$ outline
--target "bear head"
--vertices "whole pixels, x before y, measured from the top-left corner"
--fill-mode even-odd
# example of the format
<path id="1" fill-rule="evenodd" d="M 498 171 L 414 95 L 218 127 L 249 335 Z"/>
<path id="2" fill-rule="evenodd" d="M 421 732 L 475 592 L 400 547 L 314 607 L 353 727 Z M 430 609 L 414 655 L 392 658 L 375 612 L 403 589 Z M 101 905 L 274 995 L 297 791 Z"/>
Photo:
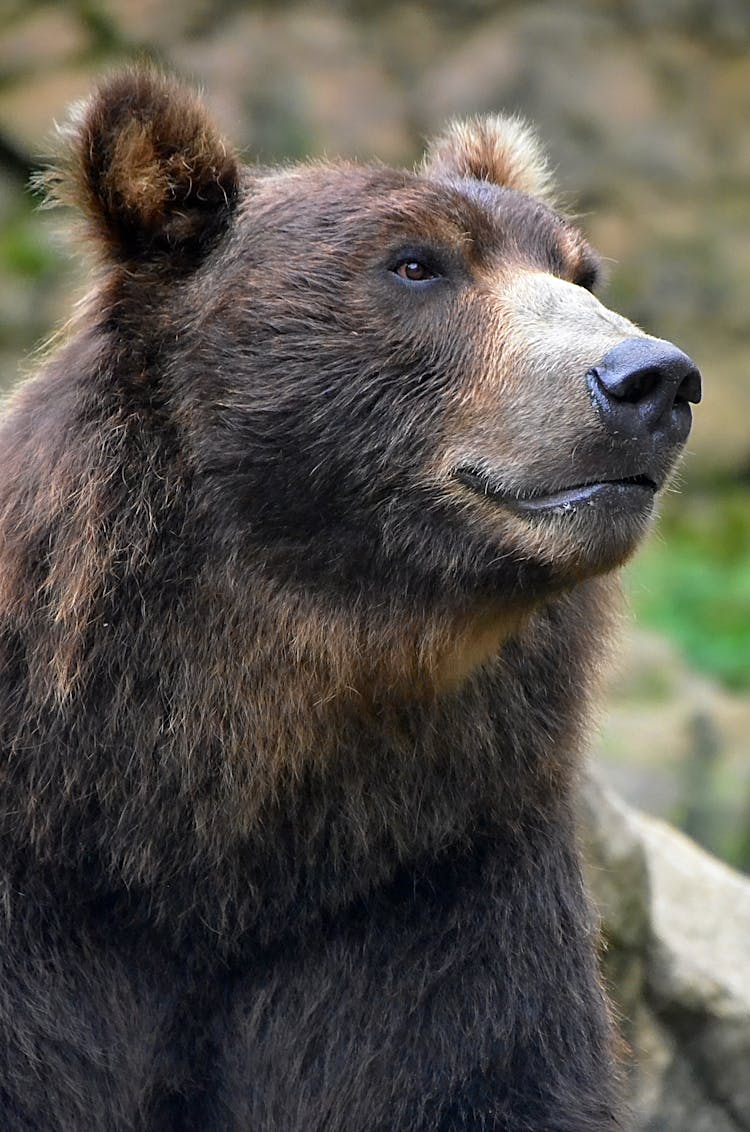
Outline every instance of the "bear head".
<path id="1" fill-rule="evenodd" d="M 553 207 L 546 162 L 530 130 L 518 120 L 491 116 L 454 124 L 432 143 L 417 170 L 325 161 L 274 169 L 243 165 L 190 92 L 146 67 L 108 79 L 76 113 L 67 131 L 65 157 L 46 178 L 53 197 L 78 206 L 102 266 L 93 321 L 116 345 L 112 376 L 121 396 L 159 413 L 175 432 L 207 540 L 287 592 L 311 594 L 322 608 L 349 608 L 451 617 L 494 626 L 478 654 L 495 649 L 507 628 L 545 600 L 624 563 L 642 538 L 690 428 L 691 404 L 700 398 L 700 376 L 688 357 L 605 307 L 595 296 L 600 264 L 580 230 Z"/>

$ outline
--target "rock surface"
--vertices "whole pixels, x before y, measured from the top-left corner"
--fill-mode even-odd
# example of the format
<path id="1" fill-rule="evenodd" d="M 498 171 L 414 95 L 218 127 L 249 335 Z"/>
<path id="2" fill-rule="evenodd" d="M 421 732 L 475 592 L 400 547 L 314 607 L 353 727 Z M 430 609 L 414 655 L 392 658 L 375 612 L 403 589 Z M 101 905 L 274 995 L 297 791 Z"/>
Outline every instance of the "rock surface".
<path id="1" fill-rule="evenodd" d="M 690 665 L 673 642 L 630 622 L 618 645 L 617 676 L 610 683 L 603 722 L 595 747 L 597 768 L 605 782 L 631 805 L 676 824 L 711 852 L 730 862 L 750 862 L 745 846 L 750 844 L 750 763 L 747 756 L 750 733 L 750 696 L 731 692 Z"/>
<path id="2" fill-rule="evenodd" d="M 630 1050 L 628 1081 L 634 1132 L 747 1132 L 750 1128 L 750 881 L 729 869 L 665 823 L 630 808 L 592 779 L 582 793 L 580 818 L 590 887 L 600 911 L 606 949 L 603 956 L 605 977 L 620 1014 L 620 1026 Z"/>

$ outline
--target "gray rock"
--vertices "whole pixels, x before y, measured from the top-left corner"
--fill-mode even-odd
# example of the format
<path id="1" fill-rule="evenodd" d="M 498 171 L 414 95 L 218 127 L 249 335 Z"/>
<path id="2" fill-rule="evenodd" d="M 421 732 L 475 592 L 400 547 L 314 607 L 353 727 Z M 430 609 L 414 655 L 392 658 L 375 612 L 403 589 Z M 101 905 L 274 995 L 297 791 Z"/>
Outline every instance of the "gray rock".
<path id="1" fill-rule="evenodd" d="M 635 1129 L 639 1132 L 745 1132 L 750 1129 L 750 882 L 712 857 L 667 824 L 631 809 L 593 780 L 582 790 L 581 821 L 589 884 L 601 913 L 605 950 L 603 960 L 604 974 L 621 1016 L 621 1028 L 631 1051 L 628 1081 Z"/>

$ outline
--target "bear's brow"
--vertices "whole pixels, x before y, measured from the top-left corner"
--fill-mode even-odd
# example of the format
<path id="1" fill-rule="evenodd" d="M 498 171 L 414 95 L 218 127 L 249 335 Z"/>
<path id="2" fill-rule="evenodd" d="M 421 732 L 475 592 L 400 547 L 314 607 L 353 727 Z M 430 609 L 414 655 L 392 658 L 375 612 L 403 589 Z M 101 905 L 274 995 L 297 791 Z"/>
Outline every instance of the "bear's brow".
<path id="1" fill-rule="evenodd" d="M 580 230 L 544 203 L 525 194 L 484 181 L 468 178 L 449 182 L 459 206 L 456 210 L 466 227 L 466 237 L 477 259 L 491 264 L 508 256 L 529 262 L 556 275 L 576 281 L 585 276 L 586 285 L 593 285 L 600 274 L 600 263 L 597 255 L 589 246 Z"/>
<path id="2" fill-rule="evenodd" d="M 554 211 L 545 203 L 521 193 L 484 182 L 473 184 L 464 182 L 470 196 L 489 216 L 486 226 L 495 233 L 502 232 L 504 246 L 512 242 L 512 250 L 524 258 L 529 257 L 534 263 L 551 270 L 553 274 L 579 282 L 588 287 L 593 287 L 602 275 L 601 258 L 588 243 L 580 229 L 565 217 Z"/>

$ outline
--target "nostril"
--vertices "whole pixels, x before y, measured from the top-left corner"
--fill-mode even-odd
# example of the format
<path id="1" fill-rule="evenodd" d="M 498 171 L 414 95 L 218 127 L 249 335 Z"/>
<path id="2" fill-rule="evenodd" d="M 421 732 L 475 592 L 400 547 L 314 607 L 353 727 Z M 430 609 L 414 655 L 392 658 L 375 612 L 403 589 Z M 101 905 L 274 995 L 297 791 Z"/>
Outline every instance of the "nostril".
<path id="1" fill-rule="evenodd" d="M 701 401 L 702 393 L 702 387 L 701 374 L 697 368 L 693 367 L 683 378 L 678 387 L 675 396 L 675 403 L 684 403 L 689 402 L 697 404 Z"/>
<path id="2" fill-rule="evenodd" d="M 627 375 L 627 379 L 617 383 L 608 390 L 619 400 L 631 403 L 638 403 L 648 398 L 657 388 L 661 381 L 661 376 L 658 370 L 651 368 L 634 371 Z"/>

